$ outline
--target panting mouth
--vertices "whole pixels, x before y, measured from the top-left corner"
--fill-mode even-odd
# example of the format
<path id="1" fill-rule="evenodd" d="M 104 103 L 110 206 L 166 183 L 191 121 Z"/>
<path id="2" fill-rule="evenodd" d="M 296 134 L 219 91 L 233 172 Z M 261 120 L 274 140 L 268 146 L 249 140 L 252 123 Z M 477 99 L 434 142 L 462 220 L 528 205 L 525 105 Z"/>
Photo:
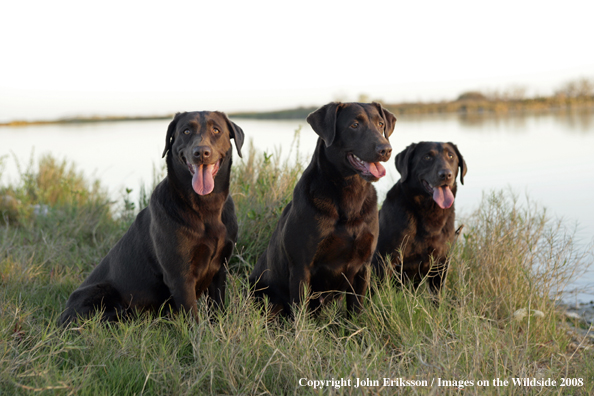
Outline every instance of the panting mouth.
<path id="1" fill-rule="evenodd" d="M 187 163 L 189 170 L 192 175 L 192 186 L 195 192 L 200 195 L 205 195 L 209 194 L 213 191 L 214 187 L 214 178 L 217 173 L 218 172 L 221 160 L 219 159 L 216 163 L 210 164 L 193 164 Z"/>
<path id="2" fill-rule="evenodd" d="M 353 153 L 348 153 L 347 158 L 351 165 L 364 177 L 370 177 L 378 179 L 385 176 L 386 172 L 385 168 L 378 162 L 367 162 L 362 160 Z"/>
<path id="3" fill-rule="evenodd" d="M 447 209 L 451 207 L 454 202 L 454 196 L 449 185 L 444 185 L 436 187 L 431 186 L 426 180 L 421 179 L 423 186 L 428 193 L 432 195 L 434 201 L 443 209 Z"/>

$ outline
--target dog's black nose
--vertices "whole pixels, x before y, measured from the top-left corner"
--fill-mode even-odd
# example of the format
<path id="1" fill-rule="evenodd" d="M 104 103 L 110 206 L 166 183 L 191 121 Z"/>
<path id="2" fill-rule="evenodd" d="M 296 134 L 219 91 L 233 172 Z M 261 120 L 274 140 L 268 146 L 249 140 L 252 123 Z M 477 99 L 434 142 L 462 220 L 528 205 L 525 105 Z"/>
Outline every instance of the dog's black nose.
<path id="1" fill-rule="evenodd" d="M 197 146 L 193 148 L 192 153 L 195 158 L 200 159 L 205 159 L 209 158 L 211 154 L 211 150 L 210 147 L 204 146 Z"/>
<path id="2" fill-rule="evenodd" d="M 449 181 L 452 177 L 452 171 L 448 169 L 443 169 L 438 172 L 438 176 L 440 180 L 447 181 Z"/>
<path id="3" fill-rule="evenodd" d="M 376 153 L 387 160 L 390 156 L 392 151 L 392 148 L 390 144 L 384 144 L 376 146 Z"/>

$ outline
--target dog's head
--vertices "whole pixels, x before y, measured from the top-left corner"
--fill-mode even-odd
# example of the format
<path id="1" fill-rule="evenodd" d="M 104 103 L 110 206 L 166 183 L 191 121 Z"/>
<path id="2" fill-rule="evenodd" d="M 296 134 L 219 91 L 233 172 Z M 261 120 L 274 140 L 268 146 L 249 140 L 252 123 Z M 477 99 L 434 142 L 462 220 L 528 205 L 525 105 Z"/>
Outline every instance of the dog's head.
<path id="1" fill-rule="evenodd" d="M 216 111 L 212 112 L 204 111 L 200 112 L 191 112 L 177 113 L 169 125 L 166 137 L 166 143 L 163 156 L 169 155 L 176 169 L 187 169 L 192 179 L 192 187 L 197 194 L 204 195 L 211 193 L 214 188 L 214 178 L 226 156 L 231 155 L 231 138 L 235 139 L 235 145 L 239 156 L 242 157 L 241 150 L 244 139 L 244 134 L 241 128 L 231 121 L 224 113 Z"/>
<path id="2" fill-rule="evenodd" d="M 467 172 L 467 167 L 464 159 L 456 145 L 450 142 L 446 143 L 436 142 L 422 142 L 412 144 L 397 155 L 395 161 L 397 169 L 401 175 L 401 183 L 408 183 L 411 187 L 430 195 L 433 199 L 443 210 L 452 206 L 456 191 L 456 179 L 459 168 L 461 184 L 464 184 L 464 177 Z"/>
<path id="3" fill-rule="evenodd" d="M 336 103 L 332 102 L 322 107 L 309 115 L 307 121 L 324 142 L 329 159 L 345 174 L 358 174 L 367 181 L 376 181 L 385 175 L 385 168 L 379 163 L 389 160 L 392 149 L 388 139 L 395 127 L 396 117 L 377 103 Z"/>

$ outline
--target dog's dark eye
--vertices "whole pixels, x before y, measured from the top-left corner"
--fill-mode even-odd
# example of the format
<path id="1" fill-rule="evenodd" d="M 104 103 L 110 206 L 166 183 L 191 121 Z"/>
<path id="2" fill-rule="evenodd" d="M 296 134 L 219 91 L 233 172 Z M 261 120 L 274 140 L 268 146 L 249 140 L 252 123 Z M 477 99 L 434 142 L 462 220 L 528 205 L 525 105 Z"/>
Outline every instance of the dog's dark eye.
<path id="1" fill-rule="evenodd" d="M 213 131 L 215 134 L 219 134 L 220 132 L 220 130 L 219 129 L 215 127 L 214 129 L 213 127 Z"/>
<path id="2" fill-rule="evenodd" d="M 432 156 L 430 155 L 426 155 L 424 158 L 424 160 L 428 161 L 432 159 Z"/>
<path id="3" fill-rule="evenodd" d="M 379 124 L 379 126 L 383 128 L 384 126 L 384 122 L 380 121 Z"/>
<path id="4" fill-rule="evenodd" d="M 453 157 L 454 157 L 452 153 L 448 153 L 448 157 L 451 159 L 453 159 Z"/>
<path id="5" fill-rule="evenodd" d="M 190 134 L 190 130 L 188 129 L 186 129 L 182 132 L 187 135 Z"/>
<path id="6" fill-rule="evenodd" d="M 359 125 L 359 123 L 355 122 L 351 125 L 351 128 L 357 128 Z"/>

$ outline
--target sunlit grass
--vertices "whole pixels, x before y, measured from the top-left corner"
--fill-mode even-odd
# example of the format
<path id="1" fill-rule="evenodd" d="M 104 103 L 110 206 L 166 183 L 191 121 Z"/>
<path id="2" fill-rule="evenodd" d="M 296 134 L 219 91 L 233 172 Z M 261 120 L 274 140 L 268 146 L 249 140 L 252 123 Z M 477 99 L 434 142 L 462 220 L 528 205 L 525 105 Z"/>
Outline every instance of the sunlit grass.
<path id="1" fill-rule="evenodd" d="M 340 303 L 330 306 L 315 319 L 308 316 L 304 303 L 293 321 L 267 320 L 264 307 L 253 304 L 246 276 L 265 247 L 282 209 L 290 199 L 293 187 L 303 168 L 280 161 L 278 153 L 259 153 L 251 147 L 243 161 L 235 160 L 232 189 L 241 231 L 228 278 L 227 310 L 209 315 L 204 299 L 199 300 L 199 322 L 183 314 L 166 317 L 151 314 L 119 324 L 101 324 L 98 315 L 74 328 L 58 328 L 55 323 L 69 295 L 129 227 L 131 217 L 122 213 L 140 209 L 123 206 L 116 210 L 98 184 L 88 183 L 72 166 L 48 157 L 36 167 L 29 165 L 16 186 L 0 186 L 0 196 L 12 195 L 17 210 L 9 216 L 3 208 L 4 221 L 0 227 L 0 394 L 122 394 L 186 395 L 203 394 L 361 394 L 361 389 L 348 388 L 318 391 L 298 385 L 301 378 L 322 380 L 402 378 L 406 380 L 472 380 L 476 384 L 465 388 L 464 394 L 557 394 L 561 389 L 527 389 L 476 386 L 477 380 L 509 379 L 513 377 L 546 378 L 584 378 L 584 386 L 563 389 L 561 394 L 591 394 L 594 389 L 593 351 L 568 347 L 576 340 L 554 303 L 555 294 L 587 265 L 591 257 L 577 250 L 563 226 L 551 221 L 540 207 L 521 203 L 509 192 L 488 192 L 475 212 L 461 220 L 465 232 L 452 252 L 449 276 L 437 303 L 423 287 L 417 292 L 389 281 L 371 283 L 375 293 L 366 297 L 362 315 L 349 319 Z M 460 394 L 456 387 L 379 388 L 365 388 L 362 394 Z M 46 215 L 35 214 L 30 206 L 40 204 L 49 207 Z M 513 314 L 525 309 L 526 315 Z"/>

